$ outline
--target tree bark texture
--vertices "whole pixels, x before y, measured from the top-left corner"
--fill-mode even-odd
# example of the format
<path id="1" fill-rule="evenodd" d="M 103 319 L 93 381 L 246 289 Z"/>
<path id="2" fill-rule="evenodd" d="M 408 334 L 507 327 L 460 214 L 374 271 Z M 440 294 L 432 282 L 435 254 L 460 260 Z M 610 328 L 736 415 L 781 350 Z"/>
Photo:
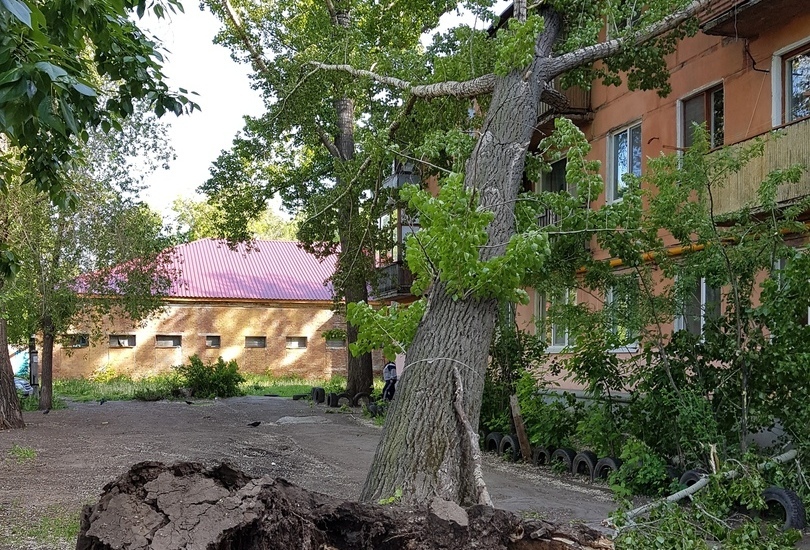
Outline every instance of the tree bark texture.
<path id="1" fill-rule="evenodd" d="M 24 428 L 25 426 L 22 415 L 19 400 L 13 378 L 13 371 L 8 351 L 7 326 L 6 319 L 0 318 L 0 430 L 5 429 L 9 429 Z"/>
<path id="2" fill-rule="evenodd" d="M 53 363 L 54 341 L 54 329 L 53 322 L 48 318 L 44 318 L 41 323 L 43 334 L 43 343 L 41 360 L 40 365 L 40 377 L 39 410 L 48 410 L 52 408 L 53 386 Z"/>
<path id="3" fill-rule="evenodd" d="M 453 408 L 454 381 L 452 371 L 454 366 L 459 369 L 464 387 L 464 410 L 471 424 L 478 426 L 490 342 L 499 311 L 496 299 L 470 296 L 460 298 L 449 295 L 440 281 L 436 282 L 429 296 L 429 303 L 414 340 L 407 352 L 406 365 L 394 402 L 387 415 L 385 427 L 361 496 L 365 502 L 389 497 L 400 489 L 410 502 L 427 502 L 438 498 L 466 505 L 476 504 L 477 498 L 474 476 L 474 464 L 465 441 L 465 431 Z M 547 57 L 559 30 L 559 17 L 546 8 L 546 31 L 537 41 L 537 56 L 531 66 L 498 79 L 479 139 L 466 166 L 465 185 L 475 191 L 479 206 L 492 211 L 495 217 L 488 228 L 488 245 L 479 253 L 482 261 L 502 255 L 514 231 L 514 205 L 522 183 L 526 155 L 537 117 L 542 91 L 548 79 Z"/>
<path id="4" fill-rule="evenodd" d="M 97 504 L 84 508 L 76 550 L 107 550 L 118 548 L 166 550 L 175 549 L 274 549 L 426 550 L 467 548 L 527 550 L 604 549 L 613 548 L 612 542 L 585 526 L 562 527 L 536 520 L 525 521 L 513 513 L 482 506 L 464 509 L 452 503 L 440 501 L 429 508 L 405 508 L 338 501 L 328 496 L 307 491 L 280 479 L 263 478 L 253 479 L 225 464 L 207 469 L 198 464 L 183 463 L 167 466 L 153 461 L 132 466 L 128 472 L 106 486 Z"/>

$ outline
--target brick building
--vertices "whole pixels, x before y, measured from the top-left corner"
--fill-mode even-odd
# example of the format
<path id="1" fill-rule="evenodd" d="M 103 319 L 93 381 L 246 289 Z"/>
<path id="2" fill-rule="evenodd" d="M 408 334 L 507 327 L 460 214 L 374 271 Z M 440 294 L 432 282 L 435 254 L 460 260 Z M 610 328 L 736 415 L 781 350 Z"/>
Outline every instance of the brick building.
<path id="1" fill-rule="evenodd" d="M 564 113 L 553 113 L 550 108 L 540 112 L 538 139 L 552 130 L 554 117 L 567 116 L 583 130 L 592 148 L 589 158 L 600 161 L 606 191 L 590 206 L 596 210 L 604 204 L 622 200 L 624 173 L 644 174 L 648 159 L 690 147 L 692 123 L 705 124 L 713 147 L 750 145 L 756 138 L 767 137 L 774 130 L 780 130 L 782 138 L 765 140 L 765 153 L 728 179 L 713 205 L 715 215 L 727 214 L 745 207 L 757 207 L 757 188 L 769 172 L 799 163 L 810 169 L 810 4 L 803 0 L 716 0 L 700 15 L 700 32 L 679 42 L 675 52 L 666 58 L 673 92 L 662 98 L 654 91 L 629 91 L 626 86 L 607 86 L 596 80 L 589 91 L 576 88 L 563 91 L 570 101 Z M 721 289 L 711 289 L 702 280 L 695 290 L 697 323 L 678 315 L 665 330 L 701 331 L 702 319 L 708 309 L 720 307 Z M 544 295 L 531 291 L 531 304 L 517 307 L 517 318 L 526 330 L 532 331 L 550 304 Z M 789 205 L 810 195 L 810 172 L 805 171 L 799 183 L 780 185 L 776 196 L 781 205 Z M 567 192 L 564 159 L 553 165 L 553 172 L 534 184 L 537 190 Z M 574 341 L 563 326 L 546 326 L 550 355 L 565 354 Z M 584 304 L 596 311 L 609 301 L 611 296 L 596 296 L 587 290 L 575 289 L 561 298 L 568 303 Z M 593 257 L 607 261 L 612 258 L 593 241 L 590 247 Z M 557 221 L 551 211 L 539 224 L 554 225 Z M 636 349 L 632 346 L 615 351 L 631 355 Z M 577 387 L 569 381 L 561 381 L 563 387 Z"/>
<path id="2" fill-rule="evenodd" d="M 54 376 L 64 378 L 85 377 L 100 369 L 111 368 L 118 373 L 140 376 L 163 372 L 197 354 L 206 361 L 215 361 L 220 355 L 226 360 L 236 360 L 241 370 L 245 372 L 322 377 L 346 373 L 347 355 L 345 340 L 341 338 L 325 339 L 322 333 L 331 329 L 345 329 L 345 320 L 333 313 L 331 288 L 324 283 L 334 271 L 334 259 L 319 260 L 299 248 L 295 242 L 275 241 L 257 241 L 248 247 L 241 243 L 235 250 L 216 240 L 204 239 L 176 247 L 173 267 L 179 271 L 161 312 L 138 326 L 119 320 L 109 319 L 102 328 L 101 338 L 93 338 L 79 327 L 66 339 L 73 344 L 56 349 L 54 355 Z"/>

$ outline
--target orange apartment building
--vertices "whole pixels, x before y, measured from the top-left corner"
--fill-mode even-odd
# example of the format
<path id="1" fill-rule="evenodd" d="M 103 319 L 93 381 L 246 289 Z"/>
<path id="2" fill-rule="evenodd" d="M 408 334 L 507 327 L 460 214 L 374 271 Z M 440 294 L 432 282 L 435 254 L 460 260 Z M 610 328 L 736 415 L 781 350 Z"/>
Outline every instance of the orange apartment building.
<path id="1" fill-rule="evenodd" d="M 208 363 L 221 356 L 226 360 L 236 360 L 242 372 L 324 378 L 336 374 L 346 375 L 347 352 L 344 338 L 326 339 L 322 334 L 329 329 L 345 329 L 345 321 L 334 313 L 331 288 L 324 284 L 334 271 L 334 259 L 319 260 L 298 247 L 296 242 L 276 241 L 255 241 L 249 250 L 242 243 L 233 251 L 224 243 L 209 238 L 176 246 L 173 268 L 180 273 L 166 299 L 164 308 L 156 316 L 137 326 L 122 320 L 108 320 L 100 339 L 90 337 L 89 331 L 78 327 L 66 338 L 73 344 L 56 349 L 54 353 L 54 376 L 64 378 L 86 377 L 97 371 L 108 368 L 122 374 L 141 376 L 167 371 L 173 366 L 185 363 L 195 353 Z"/>
<path id="2" fill-rule="evenodd" d="M 563 91 L 570 105 L 561 114 L 544 105 L 539 118 L 537 141 L 553 129 L 554 117 L 567 116 L 583 130 L 592 148 L 589 158 L 600 161 L 605 192 L 591 207 L 596 209 L 609 202 L 621 200 L 624 173 L 644 174 L 648 158 L 671 154 L 690 145 L 692 123 L 705 123 L 714 147 L 743 145 L 778 128 L 785 135 L 777 140 L 767 140 L 765 154 L 728 179 L 720 196 L 714 197 L 714 212 L 721 215 L 755 203 L 758 186 L 770 171 L 800 163 L 810 168 L 810 3 L 805 0 L 717 0 L 701 15 L 700 33 L 680 41 L 675 52 L 667 58 L 672 92 L 662 99 L 655 91 L 629 91 L 626 86 L 612 87 L 595 81 L 590 91 L 574 87 Z M 399 255 L 406 235 L 419 229 L 401 209 L 392 214 L 398 217 L 392 263 L 381 268 L 383 277 L 379 298 L 407 303 L 414 298 L 410 295 L 411 276 Z M 706 307 L 720 308 L 720 289 L 707 288 L 704 282 L 694 291 L 701 303 L 693 305 L 698 315 L 676 317 L 667 330 L 682 329 L 700 333 Z M 549 305 L 542 294 L 530 290 L 531 304 L 516 307 L 516 319 L 521 327 L 533 333 Z M 564 160 L 554 164 L 552 172 L 533 184 L 538 191 L 566 191 Z M 778 200 L 785 204 L 810 195 L 810 172 L 806 172 L 798 184 L 779 187 Z M 547 326 L 550 355 L 564 353 L 573 340 L 563 327 Z M 412 170 L 406 165 L 397 167 L 385 186 L 394 187 L 413 181 Z M 592 310 L 601 309 L 604 298 L 579 290 L 566 299 L 588 304 Z M 594 258 L 608 260 L 608 255 L 594 244 L 590 247 Z M 550 211 L 538 221 L 544 226 L 556 223 L 555 215 Z M 578 389 L 569 381 L 559 380 L 561 389 Z M 616 351 L 631 355 L 636 349 L 632 346 Z M 511 16 L 510 7 L 502 18 Z"/>
<path id="3" fill-rule="evenodd" d="M 630 91 L 625 87 L 610 87 L 595 81 L 591 90 L 571 89 L 565 91 L 570 105 L 566 113 L 583 131 L 592 147 L 591 158 L 601 161 L 605 192 L 592 207 L 597 208 L 606 202 L 621 200 L 623 185 L 620 175 L 630 172 L 640 175 L 646 168 L 648 158 L 673 153 L 690 145 L 692 123 L 705 123 L 714 146 L 744 144 L 777 128 L 785 134 L 781 139 L 767 141 L 764 155 L 730 178 L 720 195 L 715 197 L 714 208 L 717 214 L 729 213 L 755 203 L 758 186 L 770 171 L 800 163 L 810 168 L 810 4 L 802 0 L 717 0 L 701 18 L 701 31 L 693 37 L 684 39 L 667 61 L 671 74 L 672 93 L 663 99 L 654 91 Z M 542 295 L 532 291 L 530 305 L 517 307 L 517 319 L 530 332 L 548 306 Z M 799 185 L 783 185 L 778 191 L 778 200 L 786 204 L 810 195 L 810 173 L 805 173 Z M 553 354 L 562 353 L 571 342 L 565 329 L 551 325 L 548 351 Z M 700 298 L 699 311 L 719 306 L 719 291 L 702 284 L 695 292 Z M 546 190 L 558 191 L 565 189 L 563 164 L 539 184 Z M 676 318 L 671 328 L 701 332 L 702 317 Z M 599 310 L 601 298 L 578 290 L 570 299 Z M 593 246 L 592 251 L 597 259 L 608 259 L 607 254 Z M 540 121 L 542 128 L 550 128 L 551 115 Z M 548 218 L 540 223 L 554 223 L 550 212 Z M 570 382 L 562 382 L 562 388 L 573 387 Z M 632 353 L 633 347 L 619 351 Z"/>

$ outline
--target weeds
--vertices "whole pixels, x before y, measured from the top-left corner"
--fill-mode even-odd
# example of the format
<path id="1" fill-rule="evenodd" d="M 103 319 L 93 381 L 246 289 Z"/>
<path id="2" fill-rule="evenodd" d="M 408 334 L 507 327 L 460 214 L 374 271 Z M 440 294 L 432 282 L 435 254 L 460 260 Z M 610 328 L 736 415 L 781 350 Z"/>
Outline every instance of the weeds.
<path id="1" fill-rule="evenodd" d="M 14 459 L 18 464 L 22 464 L 34 460 L 37 456 L 36 450 L 32 448 L 28 447 L 24 447 L 14 443 L 8 453 L 10 457 Z"/>

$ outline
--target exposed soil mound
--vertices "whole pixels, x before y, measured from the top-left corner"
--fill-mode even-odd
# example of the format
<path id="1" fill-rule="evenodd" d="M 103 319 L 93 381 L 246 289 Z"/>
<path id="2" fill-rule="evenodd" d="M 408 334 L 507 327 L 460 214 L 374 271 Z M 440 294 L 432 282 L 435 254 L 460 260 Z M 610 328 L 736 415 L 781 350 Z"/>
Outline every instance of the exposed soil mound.
<path id="1" fill-rule="evenodd" d="M 524 520 L 512 513 L 483 506 L 474 506 L 465 510 L 450 502 L 436 501 L 429 508 L 417 509 L 336 501 L 328 496 L 308 491 L 280 479 L 252 478 L 225 464 L 210 469 L 196 463 L 180 463 L 170 466 L 157 462 L 144 462 L 132 466 L 128 472 L 106 486 L 98 503 L 84 508 L 77 549 L 147 548 L 160 549 L 246 549 L 399 550 L 479 548 L 520 550 L 582 548 L 598 549 L 613 548 L 612 543 L 597 532 L 583 526 L 562 527 L 536 520 Z"/>

